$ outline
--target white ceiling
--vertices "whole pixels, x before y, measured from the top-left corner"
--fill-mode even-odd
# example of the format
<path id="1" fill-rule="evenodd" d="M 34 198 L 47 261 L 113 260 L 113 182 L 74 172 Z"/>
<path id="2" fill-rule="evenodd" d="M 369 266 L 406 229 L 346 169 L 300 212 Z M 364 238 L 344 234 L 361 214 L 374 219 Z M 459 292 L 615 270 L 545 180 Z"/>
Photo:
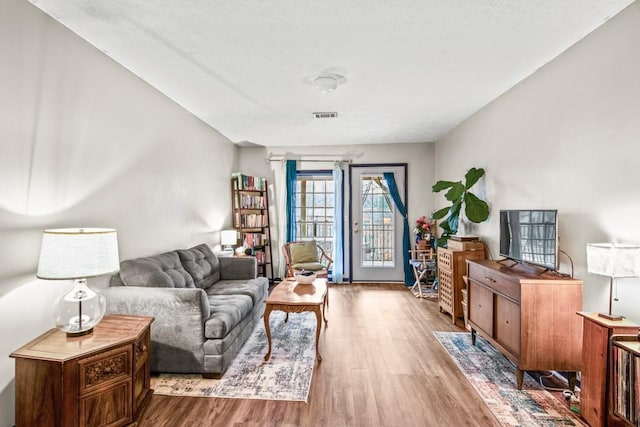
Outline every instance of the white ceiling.
<path id="1" fill-rule="evenodd" d="M 234 142 L 271 146 L 394 143 L 436 141 L 461 122 L 572 45 L 634 1 L 628 0 L 153 0 L 29 0 Z M 311 85 L 312 78 L 326 71 L 344 75 L 347 80 L 332 93 L 319 93 Z M 338 119 L 313 119 L 311 112 L 338 111 Z"/>

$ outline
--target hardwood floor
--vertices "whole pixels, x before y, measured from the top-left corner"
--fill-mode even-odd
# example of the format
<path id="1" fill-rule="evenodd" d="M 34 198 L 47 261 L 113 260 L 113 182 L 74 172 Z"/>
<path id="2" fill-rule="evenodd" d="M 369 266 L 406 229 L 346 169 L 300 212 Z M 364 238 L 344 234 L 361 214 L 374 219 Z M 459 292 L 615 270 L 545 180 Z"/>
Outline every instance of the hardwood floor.
<path id="1" fill-rule="evenodd" d="M 331 286 L 329 292 L 328 327 L 321 332 L 320 345 L 323 361 L 315 366 L 308 403 L 297 402 L 177 397 L 154 395 L 140 427 L 185 426 L 429 426 L 497 426 L 495 419 L 452 360 L 433 335 L 431 331 L 458 331 L 462 330 L 451 324 L 450 317 L 440 313 L 436 301 L 417 299 L 402 284 L 354 284 Z"/>

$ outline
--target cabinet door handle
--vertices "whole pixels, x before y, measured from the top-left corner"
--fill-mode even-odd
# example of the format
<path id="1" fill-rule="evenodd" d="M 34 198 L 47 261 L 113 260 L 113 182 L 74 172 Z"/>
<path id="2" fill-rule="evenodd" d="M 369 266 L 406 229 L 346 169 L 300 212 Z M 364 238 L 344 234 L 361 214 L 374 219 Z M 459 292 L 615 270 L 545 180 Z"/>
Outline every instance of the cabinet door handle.
<path id="1" fill-rule="evenodd" d="M 485 279 L 493 283 L 496 283 L 496 280 L 489 277 L 485 276 Z"/>

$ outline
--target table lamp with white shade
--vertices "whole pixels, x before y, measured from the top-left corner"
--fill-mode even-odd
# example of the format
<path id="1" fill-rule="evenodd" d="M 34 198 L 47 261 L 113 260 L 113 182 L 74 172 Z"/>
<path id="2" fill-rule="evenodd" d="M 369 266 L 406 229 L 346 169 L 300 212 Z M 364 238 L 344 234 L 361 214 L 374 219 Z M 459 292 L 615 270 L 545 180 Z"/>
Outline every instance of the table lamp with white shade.
<path id="1" fill-rule="evenodd" d="M 57 327 L 66 332 L 68 337 L 90 334 L 105 314 L 106 304 L 104 296 L 97 290 L 89 286 L 86 279 L 119 271 L 119 259 L 116 230 L 99 228 L 69 228 L 44 230 L 37 274 L 38 278 L 50 280 L 75 280 L 75 285 L 70 291 L 57 299 L 54 304 L 54 316 Z"/>
<path id="2" fill-rule="evenodd" d="M 233 245 L 237 244 L 237 231 L 233 229 L 229 230 L 221 230 L 221 245 L 224 245 L 224 251 L 233 253 Z"/>
<path id="3" fill-rule="evenodd" d="M 587 246 L 587 262 L 588 272 L 596 274 L 610 277 L 609 290 L 609 308 L 608 313 L 599 313 L 598 316 L 613 320 L 622 320 L 622 316 L 612 314 L 613 284 L 614 278 L 621 278 L 640 277 L 640 246 L 628 244 L 606 243 L 589 243 Z"/>

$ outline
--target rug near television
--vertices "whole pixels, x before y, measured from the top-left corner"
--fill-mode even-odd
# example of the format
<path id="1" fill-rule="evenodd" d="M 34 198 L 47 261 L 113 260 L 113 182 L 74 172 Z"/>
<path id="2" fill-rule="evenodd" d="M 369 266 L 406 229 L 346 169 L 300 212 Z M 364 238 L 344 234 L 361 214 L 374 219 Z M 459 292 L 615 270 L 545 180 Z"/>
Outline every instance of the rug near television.
<path id="1" fill-rule="evenodd" d="M 201 375 L 163 374 L 151 378 L 151 387 L 156 394 L 176 396 L 210 397 L 270 400 L 307 401 L 315 362 L 315 341 L 316 319 L 313 313 L 291 313 L 288 322 L 284 323 L 285 313 L 277 311 L 270 315 L 270 325 L 272 340 L 272 352 L 270 360 L 265 362 L 264 357 L 267 352 L 267 340 L 263 322 L 258 324 L 252 334 L 221 379 L 203 379 Z"/>
<path id="2" fill-rule="evenodd" d="M 586 426 L 583 422 L 561 401 L 547 391 L 527 373 L 525 373 L 522 390 L 516 390 L 515 366 L 483 339 L 478 335 L 475 346 L 471 344 L 471 337 L 469 332 L 433 332 L 437 338 L 478 393 L 501 425 L 526 427 L 541 426 Z"/>

